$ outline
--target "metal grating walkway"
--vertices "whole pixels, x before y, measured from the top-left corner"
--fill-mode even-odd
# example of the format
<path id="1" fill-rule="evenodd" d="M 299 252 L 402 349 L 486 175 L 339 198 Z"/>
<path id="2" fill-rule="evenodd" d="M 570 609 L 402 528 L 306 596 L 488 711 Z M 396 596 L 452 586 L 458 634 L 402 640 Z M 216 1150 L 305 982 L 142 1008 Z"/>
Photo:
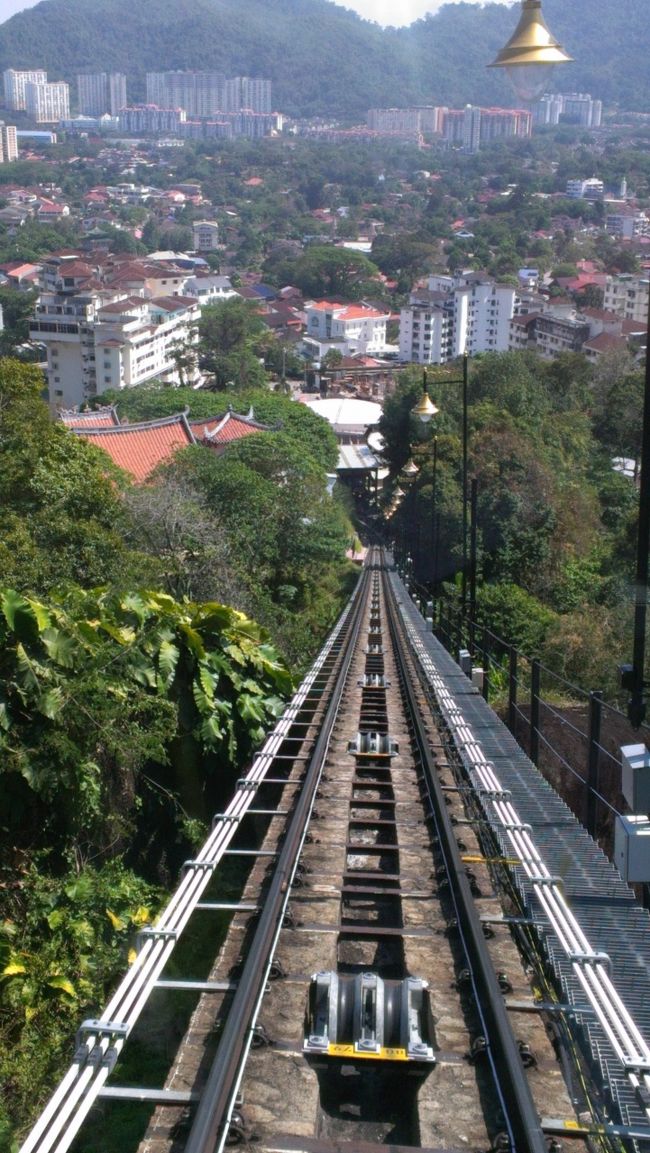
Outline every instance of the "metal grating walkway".
<path id="1" fill-rule="evenodd" d="M 471 778 L 475 763 L 469 748 L 478 745 L 494 770 L 522 821 L 526 823 L 550 873 L 559 879 L 566 902 L 595 951 L 609 955 L 611 981 L 644 1038 L 650 1041 L 650 918 L 607 857 L 544 778 L 454 660 L 429 630 L 399 577 L 393 572 L 390 579 L 423 669 L 432 686 L 444 684 L 444 703 L 437 699 L 449 727 L 460 757 Z M 598 1077 L 604 1097 L 611 1103 L 613 1118 L 628 1126 L 650 1132 L 647 1109 L 595 1014 L 576 1012 L 574 1030 Z M 553 970 L 567 1004 L 585 1007 L 585 994 L 571 963 L 540 903 L 536 888 L 522 867 L 513 866 L 512 876 L 527 915 L 534 918 L 542 950 Z M 512 853 L 511 842 L 495 817 L 490 801 L 483 796 L 479 799 L 505 857 Z"/>

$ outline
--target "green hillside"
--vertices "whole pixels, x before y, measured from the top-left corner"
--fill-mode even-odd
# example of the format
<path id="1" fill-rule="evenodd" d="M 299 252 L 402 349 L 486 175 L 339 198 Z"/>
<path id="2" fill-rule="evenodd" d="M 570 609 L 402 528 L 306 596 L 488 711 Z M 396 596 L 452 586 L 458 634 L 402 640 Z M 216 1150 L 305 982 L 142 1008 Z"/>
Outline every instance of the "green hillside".
<path id="1" fill-rule="evenodd" d="M 175 68 L 216 69 L 230 75 L 265 75 L 274 81 L 274 106 L 290 114 L 334 114 L 357 120 L 369 106 L 420 103 L 513 103 L 505 78 L 484 68 L 513 29 L 518 11 L 499 5 L 453 4 L 405 29 L 384 29 L 327 0 L 182 0 L 141 0 L 137 6 L 126 0 L 46 0 L 10 19 L 0 27 L 0 68 L 45 66 L 51 78 L 74 81 L 78 70 L 111 68 L 128 74 L 132 99 L 143 99 L 145 71 Z M 584 90 L 629 109 L 643 109 L 648 86 L 646 0 L 619 0 L 615 5 L 603 0 L 545 0 L 545 13 L 552 30 L 577 60 L 563 71 L 562 88 Z"/>

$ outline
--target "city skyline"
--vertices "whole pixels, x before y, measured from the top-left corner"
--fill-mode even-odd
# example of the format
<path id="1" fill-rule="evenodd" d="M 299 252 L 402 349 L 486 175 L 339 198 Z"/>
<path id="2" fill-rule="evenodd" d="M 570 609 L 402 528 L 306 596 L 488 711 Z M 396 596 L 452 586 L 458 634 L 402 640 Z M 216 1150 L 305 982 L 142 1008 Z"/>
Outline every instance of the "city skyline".
<path id="1" fill-rule="evenodd" d="M 457 0 L 403 0 L 398 12 L 396 12 L 394 0 L 341 0 L 330 0 L 339 6 L 349 8 L 365 19 L 374 21 L 385 27 L 390 26 L 404 26 L 424 17 L 429 13 L 434 14 L 445 3 Z M 19 12 L 35 6 L 41 0 L 0 0 L 0 24 Z M 516 0 L 496 0 L 496 2 L 511 4 Z M 478 4 L 480 0 L 469 0 Z"/>

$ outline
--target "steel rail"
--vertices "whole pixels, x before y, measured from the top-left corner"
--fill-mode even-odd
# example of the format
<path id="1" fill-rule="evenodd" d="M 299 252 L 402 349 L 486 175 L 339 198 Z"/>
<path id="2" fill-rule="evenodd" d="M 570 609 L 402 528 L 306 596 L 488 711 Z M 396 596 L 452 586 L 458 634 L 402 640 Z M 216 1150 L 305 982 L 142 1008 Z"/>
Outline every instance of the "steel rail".
<path id="1" fill-rule="evenodd" d="M 490 1061 L 495 1084 L 502 1102 L 513 1149 L 520 1153 L 548 1153 L 547 1145 L 495 971 L 445 801 L 427 736 L 425 719 L 418 703 L 404 654 L 405 643 L 412 642 L 407 622 L 402 623 L 391 584 L 386 576 L 384 580 L 390 628 L 394 639 L 395 657 L 403 688 L 406 706 L 412 722 L 439 842 L 448 876 L 459 929 L 475 993 L 476 1007 L 481 1018 L 487 1044 L 486 1055 Z"/>
<path id="2" fill-rule="evenodd" d="M 75 1058 L 21 1147 L 20 1153 L 66 1153 L 110 1074 L 182 932 L 196 908 L 218 865 L 236 834 L 242 818 L 254 804 L 257 790 L 272 770 L 277 755 L 324 670 L 335 658 L 357 611 L 358 597 L 356 592 L 350 599 L 324 647 L 272 732 L 256 755 L 248 774 L 238 781 L 233 799 L 224 813 L 217 816 L 214 827 L 195 860 L 191 861 L 176 890 L 155 924 L 140 936 L 141 947 L 133 963 L 99 1018 L 85 1023 L 79 1033 Z"/>
<path id="3" fill-rule="evenodd" d="M 361 626 L 363 610 L 368 596 L 370 567 L 366 566 L 358 589 L 354 617 L 349 630 L 339 672 L 297 803 L 289 822 L 276 868 L 273 874 L 254 937 L 250 945 L 236 992 L 221 1036 L 213 1065 L 209 1074 L 185 1148 L 185 1153 L 213 1153 L 223 1147 L 251 1038 L 256 1013 L 265 989 L 266 977 L 288 899 L 335 723 L 338 716 Z"/>
<path id="4" fill-rule="evenodd" d="M 434 692 L 455 744 L 463 760 L 470 765 L 469 777 L 484 812 L 493 827 L 501 829 L 510 844 L 514 856 L 520 863 L 562 949 L 633 1089 L 642 1091 L 644 1097 L 639 1099 L 643 1109 L 650 1122 L 650 1105 L 644 1104 L 650 1091 L 650 1048 L 609 976 L 609 957 L 595 950 L 566 901 L 559 880 L 551 874 L 534 840 L 529 826 L 523 822 L 500 781 L 492 763 L 485 757 L 478 738 L 464 718 L 462 711 L 413 628 L 405 621 L 412 647 Z"/>

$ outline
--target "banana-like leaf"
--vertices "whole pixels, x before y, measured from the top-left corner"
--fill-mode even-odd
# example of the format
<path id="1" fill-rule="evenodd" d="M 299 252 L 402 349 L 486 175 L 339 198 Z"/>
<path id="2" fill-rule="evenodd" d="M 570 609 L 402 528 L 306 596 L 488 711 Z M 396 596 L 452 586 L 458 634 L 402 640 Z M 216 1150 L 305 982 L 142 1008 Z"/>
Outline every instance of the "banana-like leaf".
<path id="1" fill-rule="evenodd" d="M 59 716 L 65 703 L 63 691 L 59 685 L 48 689 L 40 695 L 36 705 L 38 711 L 43 715 L 49 719 L 54 720 Z"/>
<path id="2" fill-rule="evenodd" d="M 0 598 L 0 608 L 10 628 L 20 640 L 33 641 L 38 636 L 39 632 L 50 624 L 50 617 L 44 606 L 34 599 L 27 599 L 12 589 L 5 589 Z"/>

